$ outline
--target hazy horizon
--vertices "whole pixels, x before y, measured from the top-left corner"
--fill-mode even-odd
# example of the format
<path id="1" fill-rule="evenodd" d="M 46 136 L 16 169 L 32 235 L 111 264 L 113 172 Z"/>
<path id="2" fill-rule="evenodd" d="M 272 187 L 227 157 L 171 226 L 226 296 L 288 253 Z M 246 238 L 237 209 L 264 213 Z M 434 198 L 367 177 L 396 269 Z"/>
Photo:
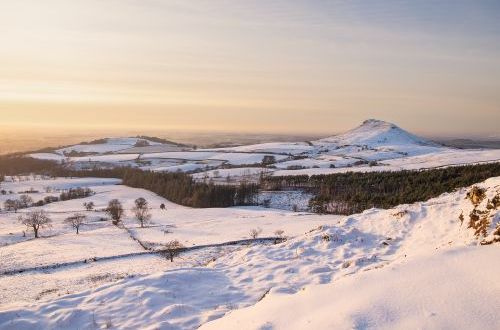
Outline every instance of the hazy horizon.
<path id="1" fill-rule="evenodd" d="M 130 137 L 142 135 L 164 138 L 176 142 L 203 147 L 224 144 L 242 145 L 269 142 L 295 142 L 308 141 L 327 137 L 343 133 L 343 131 L 319 134 L 294 133 L 250 132 L 204 130 L 145 130 L 123 129 L 110 130 L 103 128 L 99 129 L 75 131 L 71 130 L 54 130 L 36 126 L 19 128 L 0 125 L 0 154 L 4 154 L 37 150 L 49 147 L 57 147 L 109 137 Z M 497 146 L 500 142 L 500 135 L 426 135 L 418 134 L 425 138 L 436 141 L 450 141 L 456 139 L 469 139 L 475 141 L 495 141 Z"/>
<path id="2" fill-rule="evenodd" d="M 45 137 L 63 134 L 89 136 L 122 135 L 126 132 L 200 132 L 329 136 L 357 126 L 365 119 L 374 118 L 390 121 L 415 134 L 440 137 L 492 137 L 500 134 L 500 3 L 493 1 L 387 1 L 372 3 L 361 1 L 198 1 L 105 1 L 19 0 L 0 3 L 0 34 L 3 44 L 0 53 L 0 122 L 5 134 L 10 126 L 12 140 L 25 131 Z"/>

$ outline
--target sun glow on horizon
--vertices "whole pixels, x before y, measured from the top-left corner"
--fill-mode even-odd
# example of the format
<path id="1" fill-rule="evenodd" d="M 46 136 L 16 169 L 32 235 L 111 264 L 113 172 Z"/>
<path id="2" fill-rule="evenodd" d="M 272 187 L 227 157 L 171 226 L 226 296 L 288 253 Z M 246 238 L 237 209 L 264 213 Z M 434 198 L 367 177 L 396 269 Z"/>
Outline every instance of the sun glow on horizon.
<path id="1" fill-rule="evenodd" d="M 487 2 L 445 1 L 438 4 L 428 0 L 405 6 L 394 3 L 368 4 L 362 1 L 321 3 L 303 1 L 249 2 L 204 1 L 193 3 L 185 1 L 50 1 L 20 0 L 0 3 L 0 34 L 3 45 L 0 51 L 0 111 L 2 123 L 20 127 L 32 125 L 77 129 L 108 128 L 223 130 L 255 132 L 326 133 L 342 131 L 367 118 L 381 118 L 395 122 L 414 131 L 430 134 L 489 134 L 498 132 L 500 89 L 499 6 Z"/>

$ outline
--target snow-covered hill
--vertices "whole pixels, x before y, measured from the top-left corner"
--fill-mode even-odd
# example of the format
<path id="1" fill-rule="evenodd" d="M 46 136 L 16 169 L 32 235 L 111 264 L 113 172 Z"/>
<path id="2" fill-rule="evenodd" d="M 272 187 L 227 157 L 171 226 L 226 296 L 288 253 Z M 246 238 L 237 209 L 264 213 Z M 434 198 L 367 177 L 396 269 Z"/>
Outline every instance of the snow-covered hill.
<path id="1" fill-rule="evenodd" d="M 33 270 L 14 275 L 0 276 L 2 302 L 0 306 L 0 329 L 92 328 L 145 329 L 193 329 L 203 324 L 213 329 L 359 328 L 461 328 L 498 329 L 500 322 L 497 311 L 500 304 L 500 288 L 495 276 L 500 270 L 496 261 L 500 256 L 500 176 L 472 187 L 464 188 L 427 201 L 386 210 L 372 209 L 353 216 L 324 216 L 256 208 L 241 208 L 194 210 L 169 203 L 166 211 L 154 210 L 152 227 L 139 229 L 128 216 L 122 229 L 97 220 L 79 238 L 61 225 L 65 214 L 57 215 L 57 210 L 75 211 L 82 201 L 75 200 L 50 204 L 50 209 L 58 220 L 53 237 L 12 243 L 0 248 L 0 254 L 8 267 L 22 267 L 24 263 L 32 265 L 51 261 L 89 259 L 92 253 L 101 253 L 95 262 L 82 263 L 41 271 Z M 234 239 L 255 227 L 263 227 L 263 236 L 269 236 L 277 229 L 283 229 L 289 240 L 278 244 L 256 244 L 231 247 L 206 247 L 181 255 L 173 264 L 155 255 L 138 253 L 142 249 L 129 235 L 152 244 L 176 238 L 189 245 L 223 242 Z M 128 210 L 134 198 L 144 195 L 156 205 L 163 199 L 142 190 L 113 185 L 94 187 L 98 194 L 90 197 L 100 209 L 109 198 L 120 198 Z M 8 232 L 14 233 L 14 215 L 0 215 L 2 232 L 0 238 L 9 238 Z M 37 297 L 37 301 L 21 302 L 18 296 Z M 94 249 L 85 249 L 85 245 L 95 244 Z M 124 253 L 136 256 L 117 257 Z M 101 254 L 109 259 L 100 261 Z M 117 253 L 115 260 L 108 257 Z"/>
<path id="2" fill-rule="evenodd" d="M 107 138 L 99 140 L 86 144 L 80 144 L 67 147 L 56 150 L 55 153 L 61 155 L 70 155 L 76 153 L 95 154 L 95 155 L 107 153 L 135 153 L 139 151 L 146 152 L 153 150 L 158 150 L 158 152 L 167 151 L 177 151 L 182 149 L 179 144 L 171 143 L 161 143 L 144 138 L 132 137 L 123 137 L 119 138 Z"/>
<path id="3" fill-rule="evenodd" d="M 206 149 L 193 149 L 173 143 L 161 143 L 139 138 L 110 138 L 101 140 L 97 143 L 81 144 L 60 149 L 53 153 L 38 153 L 29 155 L 35 158 L 60 161 L 78 169 L 101 167 L 130 166 L 146 170 L 174 172 L 179 171 L 191 173 L 212 171 L 229 167 L 262 167 L 276 175 L 326 174 L 350 171 L 390 171 L 406 169 L 415 169 L 483 162 L 500 161 L 500 149 L 478 150 L 464 150 L 445 147 L 412 134 L 391 123 L 371 119 L 363 122 L 360 126 L 342 134 L 313 141 L 267 143 L 226 148 Z M 221 177 L 216 183 L 239 182 L 238 176 L 232 176 L 231 181 Z M 196 179 L 206 177 L 202 174 L 194 176 Z"/>
<path id="4" fill-rule="evenodd" d="M 498 313 L 500 306 L 500 286 L 498 280 L 499 264 L 495 262 L 500 256 L 498 247 L 470 247 L 435 253 L 429 256 L 416 258 L 377 270 L 346 277 L 332 284 L 319 286 L 309 286 L 292 296 L 286 294 L 272 293 L 254 306 L 233 312 L 226 316 L 199 328 L 204 330 L 237 329 L 298 329 L 478 329 L 498 329 L 500 325 Z"/>
<path id="5" fill-rule="evenodd" d="M 388 145 L 392 146 L 397 145 L 412 145 L 438 147 L 438 145 L 432 142 L 414 135 L 402 129 L 394 124 L 380 120 L 372 119 L 368 119 L 359 126 L 349 131 L 339 135 L 322 139 L 317 141 L 319 143 L 327 143 L 334 144 L 340 147 L 342 146 L 355 145 L 364 145 L 370 147 L 378 147 Z"/>

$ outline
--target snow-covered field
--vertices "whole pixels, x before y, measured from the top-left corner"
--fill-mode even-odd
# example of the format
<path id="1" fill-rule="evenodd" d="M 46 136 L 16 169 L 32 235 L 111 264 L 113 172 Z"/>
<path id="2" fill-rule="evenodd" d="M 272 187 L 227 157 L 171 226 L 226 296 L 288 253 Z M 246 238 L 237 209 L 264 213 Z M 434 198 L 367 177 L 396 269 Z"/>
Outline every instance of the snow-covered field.
<path id="1" fill-rule="evenodd" d="M 89 179 L 36 180 L 38 188 L 53 185 L 54 181 L 65 187 L 88 186 L 97 193 L 87 198 L 49 204 L 43 207 L 53 219 L 53 227 L 42 231 L 42 238 L 22 237 L 23 227 L 17 221 L 14 213 L 0 213 L 0 329 L 82 329 L 105 328 L 130 329 L 194 329 L 202 325 L 208 329 L 401 328 L 442 328 L 499 329 L 500 285 L 497 279 L 500 251 L 498 243 L 479 247 L 481 241 L 493 241 L 500 221 L 500 207 L 491 207 L 491 200 L 500 193 L 500 176 L 479 184 L 487 193 L 476 206 L 466 197 L 469 187 L 427 201 L 386 210 L 372 209 L 353 216 L 326 216 L 253 207 L 218 209 L 191 209 L 171 203 L 147 191 Z M 105 216 L 101 210 L 111 198 L 121 199 L 127 212 L 122 227 L 100 219 Z M 62 220 L 77 211 L 83 212 L 82 202 L 94 201 L 96 210 L 87 212 L 89 222 L 78 236 Z M 172 262 L 144 248 L 141 244 L 154 250 L 174 238 L 187 247 L 199 247 L 183 253 Z M 145 228 L 140 228 L 130 211 L 136 197 L 146 197 L 152 209 L 152 222 Z M 221 243 L 249 239 L 251 229 L 260 229 L 260 237 L 283 235 L 289 238 L 283 243 L 263 242 L 226 246 Z M 475 207 L 487 220 L 486 237 L 476 237 L 469 225 L 469 214 Z M 36 181 L 8 183 L 20 191 L 30 188 Z M 158 209 L 165 202 L 167 210 Z"/>
<path id="2" fill-rule="evenodd" d="M 500 251 L 500 177 L 489 179 L 478 185 L 486 195 L 475 204 L 467 197 L 470 187 L 451 192 L 430 200 L 387 210 L 371 209 L 352 216 L 317 215 L 304 212 L 310 195 L 291 191 L 259 193 L 259 200 L 270 208 L 238 207 L 222 209 L 193 209 L 174 204 L 150 192 L 121 185 L 119 180 L 91 178 L 48 178 L 7 177 L 1 188 L 7 193 L 0 196 L 1 203 L 26 193 L 38 200 L 70 188 L 88 187 L 96 193 L 90 197 L 48 204 L 42 207 L 52 219 L 52 226 L 41 230 L 41 238 L 35 240 L 18 221 L 18 216 L 34 208 L 0 213 L 0 329 L 85 329 L 106 328 L 129 329 L 243 329 L 406 329 L 411 328 L 500 329 L 500 283 L 498 279 Z M 197 180 L 225 184 L 257 181 L 264 170 L 266 175 L 308 175 L 358 171 L 398 171 L 500 161 L 500 150 L 461 150 L 441 146 L 411 134 L 392 124 L 376 120 L 368 120 L 358 127 L 343 134 L 319 140 L 290 143 L 268 143 L 228 148 L 197 150 L 172 144 L 145 143 L 135 138 L 106 139 L 102 144 L 83 144 L 58 150 L 54 153 L 30 154 L 36 158 L 63 161 L 76 168 L 88 166 L 131 166 L 153 171 L 188 172 Z M 131 210 L 137 197 L 145 197 L 151 209 L 152 221 L 144 228 L 139 226 Z M 120 199 L 126 212 L 122 224 L 114 226 L 103 211 L 111 199 Z M 63 220 L 77 212 L 85 214 L 88 220 L 78 236 Z M 171 262 L 159 252 L 174 239 L 187 249 Z M 83 209 L 83 202 L 93 202 L 96 208 L 90 212 Z"/>
<path id="3" fill-rule="evenodd" d="M 276 155 L 261 153 L 248 153 L 226 152 L 197 151 L 185 152 L 174 152 L 158 153 L 144 154 L 141 159 L 158 158 L 175 159 L 192 160 L 190 161 L 197 160 L 197 161 L 204 160 L 220 160 L 228 164 L 234 165 L 257 164 L 262 162 L 262 160 L 266 155 L 273 156 L 278 160 L 286 159 L 289 156 L 283 155 Z"/>
<path id="4" fill-rule="evenodd" d="M 139 240 L 145 245 L 154 249 L 171 240 L 178 240 L 185 246 L 210 245 L 249 239 L 251 230 L 261 228 L 261 236 L 273 236 L 276 230 L 283 229 L 287 235 L 298 235 L 323 222 L 322 218 L 314 215 L 259 208 L 197 209 L 186 208 L 170 202 L 146 190 L 131 188 L 119 185 L 120 181 L 115 179 L 83 178 L 30 179 L 22 176 L 21 181 L 2 183 L 1 187 L 12 190 L 13 194 L 1 196 L 7 198 L 19 198 L 18 192 L 33 188 L 44 192 L 49 187 L 53 196 L 56 191 L 79 187 L 90 187 L 96 194 L 90 197 L 48 204 L 42 207 L 52 218 L 52 226 L 41 231 L 42 239 L 33 239 L 32 233 L 23 234 L 27 229 L 17 221 L 18 216 L 38 208 L 23 209 L 16 212 L 0 213 L 0 273 L 61 264 L 76 263 L 95 258 L 101 259 L 109 257 L 140 253 L 146 252 L 131 236 Z M 113 226 L 102 211 L 107 205 L 108 201 L 115 198 L 120 199 L 126 210 L 126 216 L 123 222 L 124 228 Z M 140 228 L 131 211 L 137 197 L 144 197 L 150 204 L 152 216 L 151 224 L 145 228 Z M 36 271 L 31 274 L 18 275 L 22 278 L 19 288 L 11 284 L 8 289 L 2 286 L 0 293 L 2 303 L 22 298 L 25 287 L 29 281 L 25 278 L 37 278 L 41 275 Z M 80 234 L 76 235 L 74 230 L 62 221 L 77 212 L 87 215 L 87 224 L 81 228 Z M 188 265 L 197 265 L 211 260 L 212 251 L 206 256 L 204 251 L 193 253 L 202 255 Z M 150 260 L 160 260 L 159 265 L 165 264 L 163 259 L 153 254 L 141 257 L 135 257 L 135 262 L 144 258 L 151 264 Z M 92 202 L 96 205 L 93 211 L 84 211 L 83 202 Z M 120 274 L 128 274 L 126 270 L 118 269 L 108 278 L 113 279 Z M 72 285 L 78 285 L 82 279 L 75 275 L 70 275 L 77 278 L 79 282 L 68 284 L 67 289 L 71 291 Z M 60 275 L 65 271 L 57 268 L 56 273 Z M 162 203 L 166 205 L 166 211 L 159 208 Z M 108 275 L 97 273 L 93 277 Z M 46 285 L 57 285 L 49 281 Z M 32 292 L 31 298 L 39 292 Z M 107 265 L 115 261 L 106 261 Z M 40 292 L 48 288 L 39 288 Z M 116 262 L 124 263 L 119 258 Z"/>
<path id="5" fill-rule="evenodd" d="M 12 191 L 17 193 L 31 189 L 42 191 L 46 191 L 48 187 L 51 190 L 63 190 L 80 187 L 85 187 L 104 186 L 120 184 L 122 180 L 110 178 L 91 178 L 87 177 L 83 178 L 49 178 L 41 176 L 26 176 L 16 177 L 6 176 L 5 181 L 1 183 L 2 189 Z"/>
<path id="6" fill-rule="evenodd" d="M 140 141 L 143 141 L 150 146 L 156 146 L 161 144 L 159 143 L 148 140 L 137 138 L 107 138 L 103 143 L 93 144 L 83 144 L 71 146 L 59 149 L 54 152 L 61 155 L 72 152 L 85 153 L 100 154 L 104 153 L 115 152 L 127 149 L 132 148 Z"/>
<path id="7" fill-rule="evenodd" d="M 69 157 L 68 161 L 73 162 L 98 162 L 115 163 L 134 160 L 139 158 L 139 154 L 111 154 L 109 155 L 84 156 L 78 157 Z"/>
<path id="8" fill-rule="evenodd" d="M 329 174 L 351 172 L 367 172 L 390 171 L 413 170 L 443 167 L 469 164 L 473 164 L 493 162 L 500 162 L 500 149 L 486 150 L 456 150 L 450 149 L 434 153 L 409 157 L 391 159 L 380 161 L 374 166 L 370 166 L 366 165 L 330 168 L 323 166 L 324 160 L 314 164 L 320 168 L 310 168 L 295 170 L 277 170 L 271 174 L 275 176 L 300 175 L 310 175 Z M 291 161 L 286 163 L 281 163 L 279 167 L 281 168 Z M 300 161 L 293 161 L 297 164 L 301 164 Z M 302 160 L 307 163 L 308 159 Z"/>
<path id="9" fill-rule="evenodd" d="M 33 158 L 61 161 L 65 161 L 76 168 L 81 168 L 86 164 L 90 166 L 133 166 L 147 170 L 173 172 L 180 171 L 190 173 L 205 171 L 221 170 L 225 167 L 240 167 L 260 165 L 276 175 L 304 175 L 327 174 L 351 171 L 367 172 L 372 171 L 396 171 L 404 169 L 416 169 L 482 162 L 500 161 L 500 150 L 464 150 L 445 147 L 416 136 L 390 123 L 372 119 L 364 122 L 358 127 L 342 134 L 314 141 L 268 143 L 227 148 L 205 149 L 192 149 L 172 144 L 163 144 L 147 141 L 150 146 L 136 147 L 139 138 L 120 138 L 108 139 L 103 144 L 84 144 L 63 148 L 51 153 L 39 153 L 29 154 Z M 267 164 L 261 165 L 266 156 Z M 275 163 L 269 166 L 269 158 Z M 221 180 L 215 183 L 225 183 Z"/>
<path id="10" fill-rule="evenodd" d="M 272 143 L 267 143 L 234 147 L 227 148 L 213 149 L 209 149 L 216 151 L 241 152 L 265 153 L 269 153 L 286 154 L 298 155 L 309 152 L 314 151 L 314 146 L 311 145 L 305 142 L 288 142 L 290 143 L 282 142 L 270 142 Z"/>

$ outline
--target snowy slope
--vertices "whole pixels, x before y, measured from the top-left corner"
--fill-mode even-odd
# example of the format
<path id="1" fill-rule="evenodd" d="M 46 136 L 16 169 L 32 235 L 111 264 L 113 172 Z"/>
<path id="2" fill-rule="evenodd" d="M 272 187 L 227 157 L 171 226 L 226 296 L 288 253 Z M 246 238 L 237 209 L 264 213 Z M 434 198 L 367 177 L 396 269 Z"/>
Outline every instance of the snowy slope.
<path id="1" fill-rule="evenodd" d="M 355 166 L 347 166 L 344 164 L 351 164 L 359 159 L 342 158 L 339 160 L 332 160 L 328 161 L 321 159 L 314 161 L 307 159 L 297 161 L 285 162 L 277 165 L 278 169 L 271 174 L 275 176 L 300 175 L 311 175 L 330 174 L 350 172 L 371 172 L 390 171 L 413 170 L 455 166 L 460 165 L 496 162 L 500 162 L 500 149 L 474 150 L 460 150 L 448 149 L 446 150 L 420 155 L 381 160 L 377 162 L 376 166 L 363 165 Z M 285 169 L 287 164 L 302 165 L 309 165 L 314 164 L 320 168 L 309 168 L 294 170 Z M 331 168 L 325 166 L 332 163 L 337 166 Z"/>
<path id="2" fill-rule="evenodd" d="M 149 140 L 138 138 L 106 138 L 105 143 L 95 144 L 81 144 L 63 148 L 56 150 L 56 153 L 62 155 L 71 151 L 89 153 L 94 153 L 98 154 L 110 152 L 115 152 L 131 148 L 139 141 L 144 141 L 148 144 L 152 146 L 160 145 L 160 143 L 154 142 Z"/>
<path id="3" fill-rule="evenodd" d="M 91 265 L 81 263 L 84 259 L 101 258 L 144 252 L 143 248 L 129 236 L 133 235 L 151 248 L 158 248 L 167 241 L 176 239 L 186 246 L 218 244 L 233 241 L 250 239 L 250 229 L 261 228 L 263 236 L 273 236 L 276 229 L 286 229 L 286 235 L 299 235 L 324 222 L 324 218 L 314 215 L 258 208 L 190 209 L 170 202 L 148 191 L 118 185 L 121 180 L 92 178 L 66 178 L 48 179 L 21 177 L 22 181 L 1 183 L 3 187 L 13 190 L 12 194 L 0 195 L 0 201 L 19 198 L 20 192 L 33 188 L 44 193 L 29 194 L 36 201 L 46 196 L 57 196 L 61 190 L 76 187 L 89 187 L 97 193 L 91 197 L 47 204 L 42 208 L 52 217 L 52 226 L 41 231 L 42 239 L 34 240 L 31 232 L 23 233 L 26 229 L 17 219 L 19 215 L 36 208 L 18 210 L 18 213 L 0 211 L 0 272 L 35 267 L 48 266 L 61 263 L 78 263 L 70 267 L 57 267 L 51 272 L 26 272 L 21 275 L 5 277 L 0 276 L 0 305 L 14 301 L 27 301 L 46 291 L 44 297 L 68 292 L 75 292 L 125 276 L 146 273 L 150 274 L 165 269 L 164 258 L 154 255 L 137 256 L 132 259 L 136 265 L 127 265 L 127 258 L 98 262 Z M 213 249 L 205 249 L 183 256 L 181 263 L 166 263 L 170 268 L 184 265 L 191 267 L 204 263 L 230 248 L 221 247 Z M 120 229 L 112 225 L 102 211 L 110 199 L 120 199 L 125 208 L 124 227 Z M 137 197 L 144 197 L 149 203 L 152 215 L 151 224 L 145 228 L 140 228 L 131 210 Z M 64 223 L 65 218 L 76 212 L 88 215 L 87 224 L 82 227 L 78 236 L 71 227 Z M 84 211 L 83 202 L 95 202 L 95 211 Z M 166 205 L 167 211 L 159 210 L 162 203 Z M 46 188 L 50 188 L 50 192 L 46 194 Z"/>
<path id="4" fill-rule="evenodd" d="M 372 271 L 346 277 L 330 285 L 309 286 L 293 296 L 272 292 L 254 306 L 232 312 L 227 316 L 207 324 L 200 329 L 321 329 L 500 329 L 500 283 L 498 279 L 500 264 L 496 262 L 500 257 L 500 250 L 497 246 L 489 247 L 460 248 L 417 258 Z"/>
<path id="5" fill-rule="evenodd" d="M 500 207 L 488 209 L 488 201 L 500 194 L 500 177 L 489 179 L 477 186 L 485 188 L 485 198 L 476 206 L 466 197 L 471 188 L 458 190 L 424 202 L 401 206 L 388 210 L 373 209 L 350 217 L 324 216 L 248 208 L 196 210 L 168 205 L 166 214 L 157 209 L 153 218 L 156 225 L 144 231 L 132 225 L 131 219 L 125 220 L 125 226 L 133 230 L 141 240 L 161 242 L 168 239 L 156 234 L 157 225 L 167 226 L 173 231 L 169 236 L 190 244 L 217 242 L 243 236 L 246 229 L 262 227 L 264 237 L 281 228 L 289 238 L 286 242 L 272 245 L 257 244 L 218 251 L 208 263 L 207 255 L 181 255 L 166 272 L 166 265 L 159 264 L 157 273 L 129 278 L 97 288 L 31 303 L 11 303 L 0 305 L 0 329 L 24 328 L 45 329 L 100 328 L 191 329 L 212 320 L 224 317 L 212 327 L 219 329 L 288 328 L 287 318 L 297 322 L 296 328 L 309 328 L 305 322 L 310 321 L 313 328 L 328 329 L 332 325 L 352 327 L 399 328 L 498 328 L 497 310 L 499 305 L 498 283 L 492 274 L 497 274 L 498 244 L 476 247 L 483 237 L 477 238 L 468 226 L 468 214 L 475 208 L 487 213 L 489 223 L 486 236 L 490 237 L 500 221 Z M 15 287 L 36 291 L 35 279 L 40 279 L 39 273 L 1 277 L 13 292 Z M 140 190 L 121 189 L 112 193 L 125 201 L 127 209 Z M 78 269 L 68 268 L 65 277 L 75 278 Z M 261 312 L 268 300 L 275 309 Z M 66 278 L 67 288 L 81 287 Z M 229 312 L 254 305 L 261 300 L 255 307 L 239 312 Z M 478 316 L 483 318 L 475 323 L 470 321 Z M 393 295 L 393 288 L 402 290 Z M 146 260 L 137 259 L 150 267 Z M 96 262 L 95 267 L 107 264 Z M 332 299 L 337 295 L 345 299 Z M 59 281 L 65 276 L 56 275 Z"/>
<path id="6" fill-rule="evenodd" d="M 82 187 L 104 186 L 120 184 L 122 180 L 111 178 L 92 178 L 88 177 L 82 178 L 54 178 L 32 177 L 20 177 L 21 181 L 8 176 L 7 176 L 2 184 L 2 189 L 3 189 L 15 192 L 15 193 L 25 191 L 32 188 L 32 189 L 43 192 L 48 188 L 52 190 L 66 190 L 72 188 Z"/>
<path id="7" fill-rule="evenodd" d="M 417 145 L 434 147 L 439 146 L 434 143 L 414 135 L 400 128 L 394 124 L 379 120 L 374 119 L 370 119 L 365 121 L 359 126 L 345 133 L 335 136 L 315 141 L 321 143 L 332 143 L 339 146 L 354 145 L 380 146 L 385 145 Z"/>
<path id="8" fill-rule="evenodd" d="M 53 153 L 33 153 L 28 155 L 30 156 L 28 157 L 36 158 L 34 159 L 48 160 L 60 162 L 66 160 L 66 157 L 62 155 Z"/>
<path id="9" fill-rule="evenodd" d="M 83 156 L 77 157 L 70 157 L 69 156 L 68 161 L 75 162 L 89 162 L 87 161 L 96 162 L 100 162 L 115 163 L 134 160 L 139 158 L 139 154 L 110 154 L 108 155 Z"/>

